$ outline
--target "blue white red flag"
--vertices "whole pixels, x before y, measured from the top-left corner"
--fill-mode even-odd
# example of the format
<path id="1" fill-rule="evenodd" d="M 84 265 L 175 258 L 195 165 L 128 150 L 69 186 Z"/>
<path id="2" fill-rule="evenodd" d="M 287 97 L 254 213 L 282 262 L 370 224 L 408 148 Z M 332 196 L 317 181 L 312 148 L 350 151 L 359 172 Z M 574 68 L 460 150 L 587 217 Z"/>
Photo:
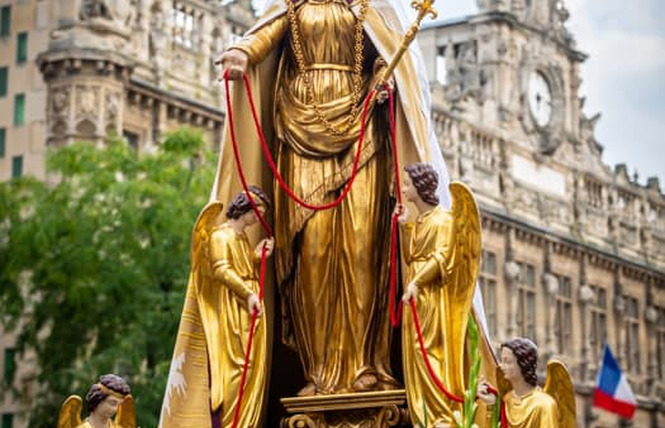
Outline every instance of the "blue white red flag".
<path id="1" fill-rule="evenodd" d="M 603 357 L 597 379 L 597 384 L 594 391 L 594 397 L 593 406 L 601 408 L 613 413 L 617 414 L 626 419 L 631 419 L 633 416 L 637 407 L 637 401 L 632 391 L 625 375 L 620 368 L 608 345 L 606 343 L 603 350 Z"/>

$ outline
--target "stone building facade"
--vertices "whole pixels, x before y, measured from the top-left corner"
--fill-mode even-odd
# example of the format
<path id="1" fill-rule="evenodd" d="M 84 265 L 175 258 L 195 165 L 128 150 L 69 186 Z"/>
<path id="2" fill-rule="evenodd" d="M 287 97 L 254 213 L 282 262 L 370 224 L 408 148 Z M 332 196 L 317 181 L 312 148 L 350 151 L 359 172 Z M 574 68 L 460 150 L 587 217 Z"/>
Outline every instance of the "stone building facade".
<path id="1" fill-rule="evenodd" d="M 440 144 L 452 177 L 470 183 L 480 203 L 483 222 L 483 262 L 480 279 L 490 331 L 497 344 L 517 334 L 533 338 L 540 348 L 543 372 L 547 358 L 558 357 L 569 366 L 577 391 L 578 423 L 580 427 L 613 427 L 630 425 L 605 412 L 590 407 L 603 343 L 608 343 L 628 376 L 641 405 L 631 424 L 635 427 L 665 427 L 665 228 L 665 200 L 657 177 L 649 178 L 645 187 L 638 184 L 636 178 L 628 175 L 625 164 L 611 169 L 602 162 L 602 147 L 594 138 L 594 128 L 601 115 L 587 116 L 580 92 L 580 68 L 587 56 L 577 49 L 574 38 L 565 27 L 569 14 L 562 1 L 478 0 L 478 15 L 428 25 L 418 36 L 432 85 L 434 105 L 432 114 Z"/>
<path id="2" fill-rule="evenodd" d="M 479 15 L 431 25 L 418 35 L 432 84 L 434 125 L 452 177 L 469 183 L 477 194 L 483 216 L 484 248 L 481 280 L 490 330 L 497 344 L 517 334 L 532 337 L 538 343 L 544 360 L 555 356 L 567 363 L 576 382 L 579 427 L 611 427 L 630 424 L 589 406 L 603 342 L 609 343 L 627 372 L 641 403 L 633 427 L 665 427 L 665 198 L 655 177 L 642 187 L 621 165 L 612 170 L 602 162 L 602 148 L 593 135 L 599 116 L 586 116 L 579 93 L 579 70 L 587 56 L 577 49 L 565 23 L 569 15 L 561 1 L 478 0 Z M 249 0 L 228 3 L 206 0 L 0 0 L 0 111 L 14 113 L 0 115 L 0 180 L 28 173 L 45 179 L 44 156 L 47 148 L 86 138 L 102 144 L 107 133 L 121 134 L 140 152 L 149 152 L 165 131 L 184 124 L 202 128 L 211 145 L 220 140 L 224 116 L 222 93 L 214 81 L 213 57 L 250 26 L 254 18 Z M 0 395 L 1 428 L 23 428 L 30 394 L 28 383 L 24 395 Z M 0 332 L 0 361 L 5 381 L 9 375 L 19 379 L 26 362 L 16 365 L 12 334 Z"/>

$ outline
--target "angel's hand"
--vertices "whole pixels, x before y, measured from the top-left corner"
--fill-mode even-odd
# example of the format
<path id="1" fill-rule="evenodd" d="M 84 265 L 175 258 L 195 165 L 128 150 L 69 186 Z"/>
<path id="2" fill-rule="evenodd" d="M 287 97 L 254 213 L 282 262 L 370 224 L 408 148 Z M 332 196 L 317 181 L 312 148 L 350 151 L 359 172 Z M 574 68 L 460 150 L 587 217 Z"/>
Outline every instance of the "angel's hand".
<path id="1" fill-rule="evenodd" d="M 408 210 L 406 206 L 400 203 L 396 203 L 393 213 L 393 214 L 398 216 L 397 219 L 400 224 L 402 224 L 406 223 L 409 214 Z"/>
<path id="2" fill-rule="evenodd" d="M 256 293 L 251 293 L 253 294 L 250 294 L 247 300 L 249 313 L 250 312 L 252 315 L 255 311 L 259 317 L 262 315 L 262 310 L 261 303 Z"/>
<path id="3" fill-rule="evenodd" d="M 378 83 L 375 87 L 376 93 L 376 99 L 378 104 L 382 104 L 389 98 L 390 94 L 394 92 L 395 84 L 394 78 L 390 77 L 386 83 L 382 82 Z"/>
<path id="4" fill-rule="evenodd" d="M 496 404 L 497 398 L 495 394 L 490 391 L 490 385 L 486 381 L 482 380 L 478 383 L 476 394 L 478 398 L 479 398 L 487 405 L 492 405 Z"/>
<path id="5" fill-rule="evenodd" d="M 262 252 L 265 245 L 266 251 L 266 257 L 270 257 L 272 255 L 274 248 L 274 238 L 270 237 L 272 238 L 267 238 L 260 241 L 258 245 L 256 246 L 255 251 L 256 258 L 260 260 L 262 255 Z"/>
<path id="6" fill-rule="evenodd" d="M 415 299 L 417 296 L 418 290 L 417 286 L 413 283 L 409 283 L 406 291 L 403 295 L 402 300 L 405 303 L 410 303 L 411 299 Z"/>

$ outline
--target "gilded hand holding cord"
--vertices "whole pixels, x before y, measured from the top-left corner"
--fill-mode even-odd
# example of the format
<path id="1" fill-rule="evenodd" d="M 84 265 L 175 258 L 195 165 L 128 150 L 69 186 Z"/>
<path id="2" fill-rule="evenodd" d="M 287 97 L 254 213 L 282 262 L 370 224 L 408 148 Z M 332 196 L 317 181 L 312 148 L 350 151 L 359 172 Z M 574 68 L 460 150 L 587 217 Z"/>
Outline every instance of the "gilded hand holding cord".
<path id="1" fill-rule="evenodd" d="M 247 71 L 248 63 L 248 57 L 246 53 L 239 49 L 230 49 L 222 54 L 214 63 L 216 67 L 217 75 L 217 81 L 221 83 L 224 79 L 224 72 L 228 69 L 228 76 L 230 80 L 240 80 Z"/>

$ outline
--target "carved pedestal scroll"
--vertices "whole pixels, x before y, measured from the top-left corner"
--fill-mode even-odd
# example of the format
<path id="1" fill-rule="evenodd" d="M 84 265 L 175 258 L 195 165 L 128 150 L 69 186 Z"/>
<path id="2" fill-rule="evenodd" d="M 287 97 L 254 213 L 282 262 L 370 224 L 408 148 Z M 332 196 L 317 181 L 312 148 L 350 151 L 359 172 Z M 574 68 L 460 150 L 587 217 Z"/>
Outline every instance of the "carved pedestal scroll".
<path id="1" fill-rule="evenodd" d="M 281 400 L 289 415 L 282 420 L 280 428 L 373 428 L 404 427 L 409 426 L 408 411 L 406 407 L 406 398 L 404 390 L 386 391 L 342 394 L 286 398 Z"/>

